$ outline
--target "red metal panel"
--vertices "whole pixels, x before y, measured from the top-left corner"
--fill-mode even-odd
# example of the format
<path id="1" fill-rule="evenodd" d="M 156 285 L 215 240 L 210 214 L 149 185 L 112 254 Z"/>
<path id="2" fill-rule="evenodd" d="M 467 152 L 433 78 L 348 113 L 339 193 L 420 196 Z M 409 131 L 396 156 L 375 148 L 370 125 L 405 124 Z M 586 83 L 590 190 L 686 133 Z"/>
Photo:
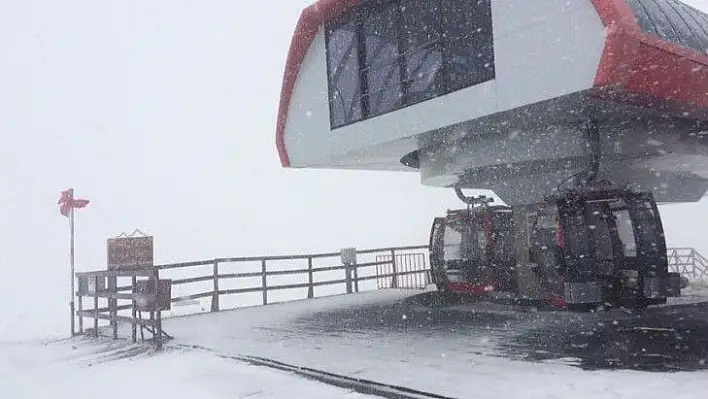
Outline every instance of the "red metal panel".
<path id="1" fill-rule="evenodd" d="M 619 102 L 650 106 L 656 100 L 682 103 L 707 108 L 708 104 L 708 56 L 697 51 L 643 32 L 638 25 L 631 7 L 623 0 L 591 0 L 608 31 L 607 39 L 594 85 L 603 89 L 602 97 Z"/>

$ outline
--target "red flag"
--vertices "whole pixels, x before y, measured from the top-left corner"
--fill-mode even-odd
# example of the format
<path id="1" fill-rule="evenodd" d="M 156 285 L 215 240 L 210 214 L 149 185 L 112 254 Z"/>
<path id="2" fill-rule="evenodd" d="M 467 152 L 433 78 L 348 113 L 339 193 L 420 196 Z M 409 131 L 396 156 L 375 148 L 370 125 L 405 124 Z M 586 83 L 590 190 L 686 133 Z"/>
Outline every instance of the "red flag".
<path id="1" fill-rule="evenodd" d="M 64 216 L 68 216 L 72 208 L 84 208 L 89 204 L 89 200 L 83 199 L 75 199 L 73 196 L 73 189 L 69 189 L 65 191 L 62 191 L 60 199 L 57 201 L 60 206 L 60 213 Z"/>

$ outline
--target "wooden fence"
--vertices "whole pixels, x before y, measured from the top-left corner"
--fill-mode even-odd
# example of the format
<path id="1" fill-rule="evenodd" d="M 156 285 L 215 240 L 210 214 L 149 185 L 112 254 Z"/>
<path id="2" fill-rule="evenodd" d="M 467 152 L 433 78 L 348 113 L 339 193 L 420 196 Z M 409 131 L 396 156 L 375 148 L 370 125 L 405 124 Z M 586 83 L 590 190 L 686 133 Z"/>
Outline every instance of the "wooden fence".
<path id="1" fill-rule="evenodd" d="M 180 314 L 176 309 L 182 304 L 199 304 L 200 310 L 190 309 L 187 314 L 258 305 L 363 291 L 392 288 L 423 288 L 431 283 L 427 244 L 417 246 L 382 248 L 356 251 L 356 262 L 349 267 L 342 262 L 341 252 L 297 255 L 222 258 L 200 261 L 158 265 L 153 268 L 159 273 L 159 279 L 171 279 L 173 308 L 165 316 Z M 158 321 L 135 321 L 135 305 L 131 304 L 108 306 L 108 301 L 112 299 L 135 300 L 131 294 L 135 291 L 134 280 L 132 285 L 117 286 L 115 295 L 108 296 L 94 295 L 79 295 L 77 316 L 94 318 L 94 329 L 98 328 L 98 319 L 111 320 L 115 331 L 115 321 L 130 321 L 134 324 L 133 333 L 135 337 L 135 324 L 150 326 Z M 670 270 L 677 272 L 690 279 L 708 278 L 708 261 L 693 248 L 670 248 L 667 252 Z M 110 274 L 105 272 L 91 272 L 81 274 L 92 279 L 99 277 L 104 278 Z M 85 299 L 93 299 L 93 308 L 87 310 L 83 307 Z M 121 317 L 118 312 L 134 312 Z M 93 284 L 100 285 L 97 278 Z M 107 304 L 98 304 L 101 299 Z"/>
<path id="2" fill-rule="evenodd" d="M 429 281 L 427 262 L 419 263 L 417 269 L 399 267 L 401 260 L 408 257 L 422 257 L 427 259 L 427 245 L 406 247 L 384 248 L 356 251 L 356 263 L 349 268 L 342 262 L 340 252 L 298 255 L 255 257 L 221 258 L 205 261 L 158 265 L 162 278 L 171 278 L 175 295 L 171 301 L 175 303 L 206 298 L 210 298 L 212 311 L 244 305 L 265 305 L 269 303 L 346 293 L 382 288 L 419 288 L 423 287 L 395 283 L 406 276 L 421 275 L 421 281 Z M 383 279 L 389 279 L 392 283 L 385 287 L 379 282 Z M 389 259 L 380 259 L 381 254 L 388 255 Z M 383 265 L 387 267 L 386 273 L 381 273 Z M 239 295 L 237 299 L 229 301 L 228 298 Z M 243 300 L 248 294 L 252 294 L 248 300 Z M 231 304 L 224 306 L 224 301 Z"/>
<path id="3" fill-rule="evenodd" d="M 340 252 L 297 255 L 221 258 L 199 261 L 157 265 L 153 268 L 159 272 L 159 279 L 171 279 L 173 309 L 165 313 L 166 317 L 179 313 L 179 307 L 198 304 L 201 310 L 190 309 L 189 314 L 204 311 L 216 312 L 220 310 L 348 293 L 388 288 L 424 288 L 430 281 L 427 246 L 409 246 L 360 250 L 356 252 L 356 262 L 350 266 L 343 264 Z M 83 310 L 83 300 L 90 298 L 80 296 L 78 300 L 81 311 L 76 313 L 81 317 L 93 317 L 98 313 L 98 319 L 123 321 L 135 317 L 127 315 L 122 318 L 117 314 L 110 314 L 109 307 L 118 312 L 135 311 L 131 304 L 109 306 L 107 302 L 99 307 L 98 298 L 94 298 L 94 309 Z M 132 285 L 117 285 L 116 292 L 131 292 L 135 289 Z"/>

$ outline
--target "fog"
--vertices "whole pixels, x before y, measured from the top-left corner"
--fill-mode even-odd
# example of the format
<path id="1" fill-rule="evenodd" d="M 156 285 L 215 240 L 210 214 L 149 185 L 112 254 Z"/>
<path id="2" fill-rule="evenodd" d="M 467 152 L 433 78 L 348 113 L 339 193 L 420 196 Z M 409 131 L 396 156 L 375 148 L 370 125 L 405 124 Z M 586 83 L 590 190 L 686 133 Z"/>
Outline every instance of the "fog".
<path id="1" fill-rule="evenodd" d="M 300 12 L 311 0 L 267 2 L 225 1 L 55 1 L 25 0 L 0 2 L 0 130 L 3 138 L 0 155 L 0 207 L 4 212 L 0 244 L 0 299 L 10 305 L 28 289 L 47 293 L 34 298 L 65 306 L 61 296 L 68 284 L 69 226 L 56 204 L 60 191 L 73 186 L 77 197 L 91 199 L 89 207 L 77 211 L 77 270 L 101 268 L 106 258 L 106 239 L 137 228 L 154 236 L 157 263 L 218 257 L 336 250 L 344 246 L 368 247 L 425 244 L 432 217 L 460 204 L 451 190 L 421 186 L 419 174 L 282 169 L 275 148 L 274 133 L 283 69 L 292 33 Z M 708 254 L 708 245 L 702 238 L 703 221 L 708 219 L 708 200 L 699 203 L 665 206 L 662 213 L 670 245 L 695 246 Z M 708 0 L 695 0 L 686 2 L 708 11 Z"/>

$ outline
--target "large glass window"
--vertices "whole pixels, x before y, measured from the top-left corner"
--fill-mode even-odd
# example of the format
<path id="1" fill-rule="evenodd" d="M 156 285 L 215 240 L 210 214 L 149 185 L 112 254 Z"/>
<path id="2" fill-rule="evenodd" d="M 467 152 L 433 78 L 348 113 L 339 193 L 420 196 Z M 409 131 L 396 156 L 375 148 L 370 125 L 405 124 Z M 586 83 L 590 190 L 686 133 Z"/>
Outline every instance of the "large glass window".
<path id="1" fill-rule="evenodd" d="M 331 29 L 328 33 L 327 50 L 328 58 L 330 111 L 332 124 L 341 125 L 360 120 L 362 116 L 361 99 L 361 87 L 359 78 L 358 41 L 355 24 L 350 22 Z"/>
<path id="2" fill-rule="evenodd" d="M 489 80 L 494 79 L 494 56 L 492 38 L 491 0 L 370 0 L 360 7 L 328 25 L 326 31 L 331 127 L 335 128 L 376 116 Z"/>
<path id="3" fill-rule="evenodd" d="M 446 226 L 444 234 L 443 242 L 444 248 L 444 254 L 443 258 L 446 260 L 458 260 L 463 258 L 462 249 L 462 241 L 463 237 L 462 233 L 454 229 L 449 226 Z"/>
<path id="4" fill-rule="evenodd" d="M 708 54 L 708 16 L 704 13 L 676 0 L 627 0 L 634 11 L 640 28 L 649 33 L 696 50 L 702 53 Z"/>
<path id="5" fill-rule="evenodd" d="M 594 255 L 593 259 L 600 260 L 614 260 L 613 243 L 613 239 L 608 222 L 609 213 L 607 208 L 609 208 L 607 203 L 595 202 L 587 204 L 587 225 L 594 239 Z"/>

